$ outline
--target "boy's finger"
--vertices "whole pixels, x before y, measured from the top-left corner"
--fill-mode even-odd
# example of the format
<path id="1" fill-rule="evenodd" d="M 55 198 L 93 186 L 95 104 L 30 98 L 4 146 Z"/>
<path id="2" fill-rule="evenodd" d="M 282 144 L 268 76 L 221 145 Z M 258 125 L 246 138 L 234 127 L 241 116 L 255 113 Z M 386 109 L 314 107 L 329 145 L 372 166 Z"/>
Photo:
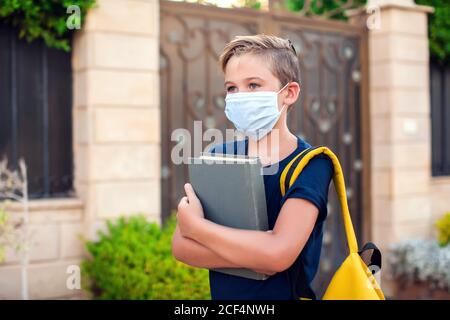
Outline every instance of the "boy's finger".
<path id="1" fill-rule="evenodd" d="M 187 196 L 183 196 L 180 201 L 178 205 L 178 209 L 179 208 L 183 206 L 188 204 L 188 200 Z"/>
<path id="2" fill-rule="evenodd" d="M 193 188 L 191 184 L 190 183 L 186 183 L 184 186 L 185 191 L 188 198 L 188 201 L 192 201 L 196 199 L 197 197 Z"/>

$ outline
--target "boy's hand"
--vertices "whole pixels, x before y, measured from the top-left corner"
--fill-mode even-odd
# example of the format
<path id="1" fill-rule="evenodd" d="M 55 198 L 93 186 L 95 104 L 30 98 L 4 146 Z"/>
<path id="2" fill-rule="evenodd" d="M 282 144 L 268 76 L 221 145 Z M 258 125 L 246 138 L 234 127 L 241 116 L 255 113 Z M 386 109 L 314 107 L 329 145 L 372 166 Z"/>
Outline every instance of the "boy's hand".
<path id="1" fill-rule="evenodd" d="M 181 234 L 186 237 L 190 238 L 197 225 L 204 217 L 203 209 L 201 204 L 193 189 L 191 184 L 187 183 L 184 186 L 185 191 L 187 196 L 183 197 L 180 201 L 178 205 L 177 219 Z"/>

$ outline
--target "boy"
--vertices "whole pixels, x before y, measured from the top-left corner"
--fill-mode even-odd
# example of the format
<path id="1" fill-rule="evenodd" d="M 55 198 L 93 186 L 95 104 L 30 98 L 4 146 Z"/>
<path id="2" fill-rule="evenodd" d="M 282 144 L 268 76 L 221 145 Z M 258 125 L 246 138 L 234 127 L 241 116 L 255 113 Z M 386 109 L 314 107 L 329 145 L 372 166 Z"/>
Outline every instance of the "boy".
<path id="1" fill-rule="evenodd" d="M 290 40 L 266 35 L 238 36 L 226 45 L 219 61 L 225 76 L 225 87 L 227 92 L 225 113 L 236 128 L 251 138 L 245 140 L 228 142 L 214 148 L 212 152 L 237 154 L 239 150 L 245 150 L 246 155 L 259 157 L 265 169 L 276 166 L 276 174 L 264 175 L 264 180 L 269 227 L 270 232 L 235 229 L 219 225 L 205 219 L 202 207 L 191 185 L 185 184 L 186 196 L 179 202 L 177 217 L 178 223 L 173 236 L 172 249 L 176 259 L 192 266 L 206 268 L 243 267 L 271 275 L 267 280 L 254 280 L 209 270 L 211 295 L 212 299 L 283 299 L 316 298 L 310 285 L 317 271 L 321 249 L 324 222 L 327 215 L 328 188 L 333 174 L 332 162 L 325 156 L 321 155 L 312 159 L 286 194 L 282 198 L 279 184 L 280 174 L 291 160 L 310 145 L 289 131 L 286 120 L 288 108 L 296 102 L 300 92 L 298 59 Z M 273 131 L 277 130 L 276 139 L 272 140 Z"/>

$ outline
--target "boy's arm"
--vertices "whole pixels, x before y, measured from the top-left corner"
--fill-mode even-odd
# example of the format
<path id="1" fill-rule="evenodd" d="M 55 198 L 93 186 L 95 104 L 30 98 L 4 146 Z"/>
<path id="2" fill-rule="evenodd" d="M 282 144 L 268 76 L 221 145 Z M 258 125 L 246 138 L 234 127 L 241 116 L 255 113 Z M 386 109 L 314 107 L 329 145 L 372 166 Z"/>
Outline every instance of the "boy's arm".
<path id="1" fill-rule="evenodd" d="M 309 201 L 298 198 L 290 198 L 284 204 L 277 219 L 274 229 L 271 233 L 260 231 L 235 229 L 223 226 L 204 219 L 201 205 L 193 190 L 191 185 L 187 184 L 185 188 L 187 196 L 180 201 L 177 217 L 181 232 L 184 236 L 192 239 L 207 247 L 228 261 L 252 269 L 258 268 L 274 272 L 280 272 L 288 268 L 294 262 L 306 243 L 312 231 L 318 216 L 318 208 Z"/>
<path id="2" fill-rule="evenodd" d="M 212 268 L 238 268 L 243 267 L 225 259 L 210 249 L 195 241 L 181 235 L 178 225 L 177 225 L 172 238 L 172 251 L 173 255 L 177 260 L 192 266 L 211 269 Z M 261 273 L 272 275 L 272 272 L 258 269 L 254 269 L 254 271 Z"/>
<path id="3" fill-rule="evenodd" d="M 191 239 L 184 237 L 180 232 L 179 227 L 177 224 L 172 241 L 172 254 L 177 260 L 195 267 L 206 268 L 221 268 L 223 267 L 238 268 L 239 266 L 223 258 L 201 244 Z"/>

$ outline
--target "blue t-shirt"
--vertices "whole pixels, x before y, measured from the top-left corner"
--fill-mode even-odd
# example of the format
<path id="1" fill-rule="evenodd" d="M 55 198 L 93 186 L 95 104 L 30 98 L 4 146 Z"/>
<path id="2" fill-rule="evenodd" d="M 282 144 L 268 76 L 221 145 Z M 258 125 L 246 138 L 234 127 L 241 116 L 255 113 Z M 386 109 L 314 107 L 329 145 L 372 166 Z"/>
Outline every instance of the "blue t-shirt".
<path id="1" fill-rule="evenodd" d="M 278 299 L 288 300 L 301 298 L 317 299 L 311 287 L 311 283 L 317 271 L 320 258 L 323 232 L 323 225 L 327 215 L 328 188 L 334 171 L 330 158 L 321 154 L 310 160 L 293 185 L 282 198 L 279 183 L 281 173 L 288 163 L 304 149 L 312 146 L 297 136 L 298 144 L 297 149 L 287 157 L 278 162 L 278 168 L 270 174 L 264 174 L 264 180 L 268 218 L 269 230 L 273 230 L 276 221 L 282 206 L 288 198 L 300 198 L 308 200 L 318 208 L 319 214 L 312 232 L 307 242 L 294 263 L 285 271 L 275 274 L 264 280 L 255 280 L 227 274 L 211 270 L 209 272 L 211 299 L 231 300 Z M 211 153 L 248 154 L 248 140 L 233 141 L 211 148 Z M 277 164 L 264 167 L 264 172 L 269 169 Z"/>

